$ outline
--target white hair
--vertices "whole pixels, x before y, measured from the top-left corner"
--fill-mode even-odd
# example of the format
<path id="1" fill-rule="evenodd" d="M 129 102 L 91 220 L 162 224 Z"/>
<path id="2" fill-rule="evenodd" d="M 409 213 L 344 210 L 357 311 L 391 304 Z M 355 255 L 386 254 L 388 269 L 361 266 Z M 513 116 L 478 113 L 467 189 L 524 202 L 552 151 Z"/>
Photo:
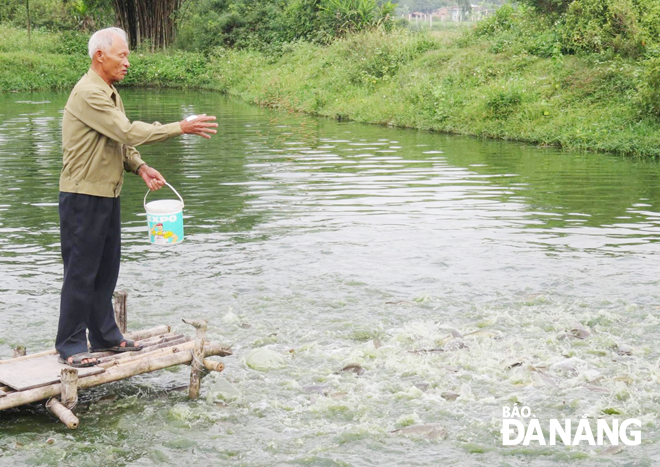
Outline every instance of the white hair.
<path id="1" fill-rule="evenodd" d="M 120 36 L 127 44 L 128 42 L 126 32 L 119 28 L 115 27 L 105 28 L 94 33 L 91 37 L 88 44 L 88 50 L 90 58 L 93 58 L 95 52 L 98 50 L 107 51 L 112 45 L 114 35 Z"/>

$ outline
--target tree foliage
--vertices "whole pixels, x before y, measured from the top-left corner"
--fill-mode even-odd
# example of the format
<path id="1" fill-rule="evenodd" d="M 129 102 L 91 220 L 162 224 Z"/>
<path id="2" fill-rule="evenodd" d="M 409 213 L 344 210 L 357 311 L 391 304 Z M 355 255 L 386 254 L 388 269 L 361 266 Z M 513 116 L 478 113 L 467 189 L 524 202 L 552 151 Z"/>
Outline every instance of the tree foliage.
<path id="1" fill-rule="evenodd" d="M 386 2 L 379 6 L 376 0 L 323 0 L 320 5 L 321 19 L 325 26 L 329 28 L 333 36 L 338 37 L 368 29 L 372 29 L 386 23 L 394 11 L 395 7 L 390 1 Z"/>
<path id="2" fill-rule="evenodd" d="M 477 34 L 488 34 L 489 28 L 496 37 L 503 25 L 509 25 L 512 32 L 507 40 L 527 44 L 528 51 L 540 40 L 552 41 L 542 48 L 546 50 L 557 49 L 564 54 L 587 53 L 602 53 L 619 55 L 625 57 L 640 57 L 660 47 L 660 2 L 656 0 L 522 0 L 529 8 L 516 9 L 511 7 L 502 7 L 497 14 L 486 20 L 477 27 Z"/>
<path id="3" fill-rule="evenodd" d="M 569 6 L 574 0 L 521 0 L 521 3 L 525 4 L 531 7 L 537 11 L 542 14 L 549 15 L 559 15 L 565 13 Z"/>
<path id="4" fill-rule="evenodd" d="M 393 3 L 374 0 L 201 0 L 197 3 L 192 4 L 182 19 L 177 44 L 186 50 L 208 50 L 217 46 L 225 46 L 241 48 L 270 49 L 281 47 L 285 43 L 301 40 L 305 40 L 319 43 L 327 43 L 346 34 L 363 30 L 389 26 L 394 7 Z"/>
<path id="5" fill-rule="evenodd" d="M 110 0 L 29 0 L 29 9 L 31 26 L 37 28 L 45 28 L 53 30 L 78 30 L 87 32 L 97 28 L 109 26 L 114 22 L 114 14 Z M 1 0 L 0 5 L 0 23 L 8 24 L 21 27 L 27 27 L 27 5 L 25 0 Z"/>

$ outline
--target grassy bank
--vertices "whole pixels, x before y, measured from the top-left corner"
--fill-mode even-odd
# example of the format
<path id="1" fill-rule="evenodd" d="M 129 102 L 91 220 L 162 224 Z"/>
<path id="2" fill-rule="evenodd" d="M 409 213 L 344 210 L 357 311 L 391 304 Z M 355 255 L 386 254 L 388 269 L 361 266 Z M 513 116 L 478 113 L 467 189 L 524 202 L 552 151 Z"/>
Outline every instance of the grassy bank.
<path id="1" fill-rule="evenodd" d="M 492 51 L 492 43 L 465 40 L 465 36 L 446 34 L 438 36 L 414 35 L 402 32 L 385 36 L 377 32 L 345 39 L 325 48 L 302 43 L 275 61 L 253 52 L 222 51 L 213 59 L 211 65 L 219 89 L 248 101 L 271 107 L 357 121 L 480 136 L 517 140 L 581 150 L 595 150 L 642 156 L 660 155 L 660 122 L 656 117 L 646 116 L 640 110 L 639 88 L 644 70 L 640 63 L 616 59 L 601 61 L 596 57 L 580 57 L 541 58 L 531 55 Z"/>
<path id="2" fill-rule="evenodd" d="M 123 86 L 196 87 L 220 91 L 259 105 L 290 111 L 365 122 L 561 146 L 570 149 L 606 151 L 629 155 L 657 157 L 660 153 L 660 119 L 642 111 L 645 62 L 593 55 L 581 57 L 570 55 L 542 58 L 496 44 L 489 40 L 458 32 L 414 33 L 400 31 L 388 34 L 376 31 L 346 38 L 325 47 L 303 42 L 292 44 L 276 57 L 253 51 L 218 49 L 210 56 L 183 52 L 151 54 L 136 52 L 131 56 L 131 70 Z M 88 67 L 83 38 L 52 37 L 37 48 L 33 40 L 31 51 L 18 39 L 11 47 L 0 43 L 0 90 L 68 89 Z M 68 44 L 64 53 L 54 45 L 63 40 Z"/>

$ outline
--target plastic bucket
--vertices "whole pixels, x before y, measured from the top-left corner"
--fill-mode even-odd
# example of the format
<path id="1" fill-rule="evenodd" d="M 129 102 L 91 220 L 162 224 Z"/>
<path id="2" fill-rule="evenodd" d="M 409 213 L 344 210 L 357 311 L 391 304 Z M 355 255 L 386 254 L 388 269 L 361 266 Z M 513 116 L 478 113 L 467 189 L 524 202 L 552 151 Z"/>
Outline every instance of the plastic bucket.
<path id="1" fill-rule="evenodd" d="M 150 243 L 160 245 L 170 245 L 180 243 L 184 239 L 183 219 L 183 215 L 182 211 L 184 206 L 183 200 L 179 194 L 169 183 L 165 184 L 178 196 L 179 200 L 174 200 L 168 199 L 146 202 L 150 190 L 145 194 L 144 205 L 147 216 Z"/>

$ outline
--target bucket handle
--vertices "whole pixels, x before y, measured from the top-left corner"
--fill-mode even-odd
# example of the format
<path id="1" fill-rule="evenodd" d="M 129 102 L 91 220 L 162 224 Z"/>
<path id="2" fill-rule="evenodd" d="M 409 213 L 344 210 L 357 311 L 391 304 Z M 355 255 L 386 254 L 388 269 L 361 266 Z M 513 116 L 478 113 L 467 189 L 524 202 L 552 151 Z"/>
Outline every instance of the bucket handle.
<path id="1" fill-rule="evenodd" d="M 169 183 L 165 182 L 165 183 L 178 197 L 181 201 L 182 205 L 181 207 L 183 208 L 184 206 L 184 202 L 181 196 Z M 153 190 L 149 189 L 145 195 L 143 205 L 144 203 L 145 211 L 146 209 L 146 202 L 148 194 Z"/>

